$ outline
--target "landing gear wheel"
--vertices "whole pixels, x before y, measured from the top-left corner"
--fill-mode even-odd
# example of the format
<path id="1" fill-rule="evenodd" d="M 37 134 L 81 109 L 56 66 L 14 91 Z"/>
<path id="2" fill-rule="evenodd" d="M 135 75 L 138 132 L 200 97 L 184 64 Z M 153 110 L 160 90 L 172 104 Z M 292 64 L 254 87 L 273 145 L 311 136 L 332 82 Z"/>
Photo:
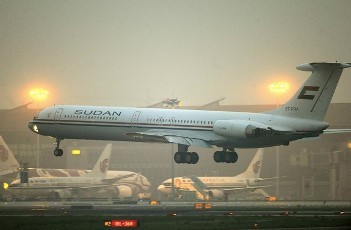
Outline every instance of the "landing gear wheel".
<path id="1" fill-rule="evenodd" d="M 238 154 L 236 152 L 232 152 L 232 159 L 231 163 L 236 163 L 238 159 Z"/>
<path id="2" fill-rule="evenodd" d="M 229 163 L 231 163 L 233 159 L 233 155 L 232 152 L 223 152 L 223 158 L 224 162 Z"/>
<path id="3" fill-rule="evenodd" d="M 179 164 L 179 163 L 183 163 L 185 158 L 185 154 L 182 152 L 176 152 L 174 155 L 174 161 Z"/>
<path id="4" fill-rule="evenodd" d="M 222 152 L 220 151 L 216 151 L 213 156 L 215 162 L 218 163 L 222 162 Z"/>
<path id="5" fill-rule="evenodd" d="M 191 164 L 196 164 L 198 162 L 199 158 L 198 154 L 195 152 L 194 151 L 191 155 Z"/>
<path id="6" fill-rule="evenodd" d="M 185 159 L 184 163 L 191 164 L 196 164 L 198 162 L 199 158 L 198 154 L 195 152 L 188 152 L 187 154 L 186 152 Z"/>
<path id="7" fill-rule="evenodd" d="M 192 153 L 186 153 L 185 156 L 184 162 L 183 163 L 191 164 L 192 162 Z"/>
<path id="8" fill-rule="evenodd" d="M 56 148 L 54 151 L 54 155 L 57 157 L 59 157 L 63 155 L 63 150 L 59 148 Z"/>
<path id="9" fill-rule="evenodd" d="M 198 154 L 195 152 L 176 152 L 174 156 L 174 158 L 175 162 L 179 164 L 179 163 L 196 164 L 198 162 L 199 158 Z"/>
<path id="10" fill-rule="evenodd" d="M 216 151 L 213 156 L 215 162 L 220 163 L 233 163 L 237 162 L 238 158 L 238 154 L 232 149 L 229 151 L 227 151 L 227 149 L 222 150 L 224 151 Z"/>

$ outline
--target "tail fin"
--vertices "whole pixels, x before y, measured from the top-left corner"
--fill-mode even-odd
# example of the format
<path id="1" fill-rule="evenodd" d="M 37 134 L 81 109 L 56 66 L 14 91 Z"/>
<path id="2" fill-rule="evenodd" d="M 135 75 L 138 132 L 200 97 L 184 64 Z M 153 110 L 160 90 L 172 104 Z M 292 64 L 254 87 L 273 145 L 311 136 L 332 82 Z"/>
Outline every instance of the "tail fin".
<path id="1" fill-rule="evenodd" d="M 105 178 L 107 174 L 107 171 L 109 166 L 111 150 L 112 150 L 112 144 L 107 144 L 102 153 L 95 164 L 93 168 L 90 172 L 85 175 L 85 177 L 92 177 Z"/>
<path id="2" fill-rule="evenodd" d="M 271 114 L 299 118 L 322 121 L 324 118 L 337 85 L 344 68 L 348 68 L 351 67 L 351 63 L 310 63 L 308 64 L 304 64 L 297 66 L 297 69 L 303 71 L 312 71 L 311 75 L 288 102 L 280 107 L 274 110 L 265 113 Z"/>
<path id="3" fill-rule="evenodd" d="M 260 148 L 256 153 L 245 172 L 240 175 L 244 176 L 246 179 L 259 178 L 260 176 L 262 165 L 264 149 L 262 148 Z"/>
<path id="4" fill-rule="evenodd" d="M 11 151 L 1 136 L 0 137 L 0 176 L 5 176 L 8 174 L 14 173 L 17 172 L 20 167 L 20 166 L 16 159 L 15 158 L 14 154 Z"/>

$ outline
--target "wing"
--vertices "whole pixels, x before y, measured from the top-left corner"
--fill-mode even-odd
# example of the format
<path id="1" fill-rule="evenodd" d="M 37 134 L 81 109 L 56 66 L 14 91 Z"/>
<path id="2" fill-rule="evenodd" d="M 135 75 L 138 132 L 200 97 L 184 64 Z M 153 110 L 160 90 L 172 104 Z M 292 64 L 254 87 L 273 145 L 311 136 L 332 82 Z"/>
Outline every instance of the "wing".
<path id="1" fill-rule="evenodd" d="M 351 133 L 351 129 L 327 129 L 323 131 L 323 134 L 338 134 L 347 133 Z"/>
<path id="2" fill-rule="evenodd" d="M 142 132 L 134 132 L 128 133 L 125 135 L 131 136 L 137 139 L 150 141 L 165 142 L 185 145 L 189 146 L 190 145 L 199 147 L 210 148 L 212 147 L 210 143 L 208 143 L 214 139 L 211 135 L 202 134 L 200 137 L 197 133 L 189 131 L 176 131 L 178 130 L 171 131 L 149 130 L 148 131 Z"/>

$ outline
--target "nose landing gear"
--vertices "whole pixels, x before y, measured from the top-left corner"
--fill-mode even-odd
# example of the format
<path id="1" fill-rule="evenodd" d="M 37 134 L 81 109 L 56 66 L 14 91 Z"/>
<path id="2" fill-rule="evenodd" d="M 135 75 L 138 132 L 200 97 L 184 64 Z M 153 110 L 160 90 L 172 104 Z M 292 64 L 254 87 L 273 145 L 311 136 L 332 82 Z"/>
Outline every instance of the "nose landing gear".
<path id="1" fill-rule="evenodd" d="M 56 147 L 54 151 L 54 155 L 57 157 L 59 157 L 63 155 L 63 150 L 60 148 L 59 147 L 60 143 L 62 139 L 58 138 L 56 138 Z"/>

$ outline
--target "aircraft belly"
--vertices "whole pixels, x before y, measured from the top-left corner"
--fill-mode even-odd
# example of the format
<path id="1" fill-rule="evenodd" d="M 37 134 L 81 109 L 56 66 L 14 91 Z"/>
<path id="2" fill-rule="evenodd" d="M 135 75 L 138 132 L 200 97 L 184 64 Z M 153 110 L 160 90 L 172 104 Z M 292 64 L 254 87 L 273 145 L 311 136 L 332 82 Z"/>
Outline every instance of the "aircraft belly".
<path id="1" fill-rule="evenodd" d="M 139 127 L 131 127 L 127 125 L 121 126 L 96 125 L 92 124 L 88 125 L 80 125 L 64 124 L 36 124 L 38 128 L 38 132 L 42 135 L 57 137 L 63 139 L 75 139 L 98 140 L 132 141 L 137 142 L 180 143 L 177 139 L 182 138 L 189 141 L 186 142 L 190 145 L 205 147 L 203 141 L 210 145 L 213 145 L 221 147 L 244 148 L 253 148 L 268 147 L 287 144 L 291 141 L 297 140 L 306 137 L 301 135 L 282 135 L 253 138 L 232 138 L 220 136 L 209 130 L 194 131 L 188 130 L 171 130 L 163 128 L 150 130 L 149 128 Z M 138 133 L 143 133 L 152 134 L 150 135 L 138 135 Z M 135 135 L 126 135 L 129 133 L 135 133 Z"/>
<path id="2" fill-rule="evenodd" d="M 277 136 L 261 138 L 249 138 L 235 139 L 229 138 L 228 137 L 226 141 L 220 143 L 216 143 L 217 146 L 221 146 L 237 148 L 253 148 L 270 147 L 275 146 L 284 145 L 292 141 L 297 140 L 303 138 L 303 137 L 295 135 L 291 135 L 289 136 Z"/>
<path id="3" fill-rule="evenodd" d="M 54 133 L 56 133 L 56 137 L 59 137 L 63 139 L 76 139 L 99 140 L 115 140 L 126 141 L 130 138 L 123 134 L 126 133 L 128 129 L 123 127 L 119 128 L 113 127 L 88 126 L 82 126 L 62 125 L 55 125 L 55 129 Z"/>
<path id="4" fill-rule="evenodd" d="M 41 130 L 41 134 L 46 135 L 50 134 L 55 133 L 55 137 L 58 137 L 64 139 L 76 139 L 99 140 L 133 141 L 134 142 L 152 142 L 165 143 L 173 141 L 167 141 L 166 135 L 167 136 L 172 139 L 179 137 L 180 138 L 189 138 L 188 144 L 197 146 L 201 145 L 201 141 L 206 141 L 209 143 L 213 140 L 224 140 L 224 138 L 218 136 L 211 131 L 200 131 L 178 130 L 170 130 L 162 128 L 158 129 L 152 129 L 152 132 L 150 132 L 150 128 L 138 127 L 123 126 L 117 127 L 113 126 L 87 125 L 82 126 L 78 125 L 74 125 L 56 124 Z M 152 135 L 140 135 L 137 133 L 144 133 L 144 132 Z M 203 142 L 202 145 L 206 145 Z M 133 135 L 126 135 L 131 134 Z"/>

